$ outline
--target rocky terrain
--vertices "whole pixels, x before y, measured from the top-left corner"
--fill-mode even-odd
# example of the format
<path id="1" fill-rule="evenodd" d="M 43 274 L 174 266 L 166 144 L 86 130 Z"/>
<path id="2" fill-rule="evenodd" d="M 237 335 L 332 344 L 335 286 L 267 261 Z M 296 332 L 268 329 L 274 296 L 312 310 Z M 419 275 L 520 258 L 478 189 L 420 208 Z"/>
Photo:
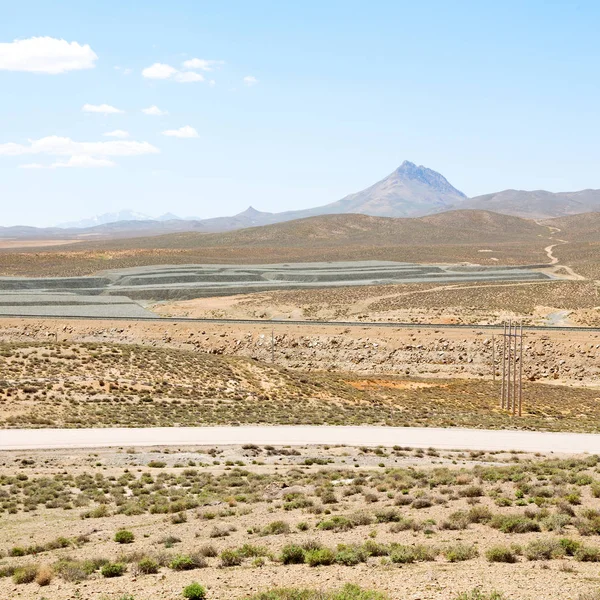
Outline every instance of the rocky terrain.
<path id="1" fill-rule="evenodd" d="M 273 330 L 273 357 L 277 366 L 306 371 L 336 371 L 365 374 L 408 374 L 412 376 L 425 377 L 492 379 L 492 336 L 494 335 L 497 360 L 501 341 L 498 332 L 474 328 L 470 330 L 439 329 L 355 327 L 312 325 L 279 325 L 275 328 L 267 322 L 254 324 L 168 323 L 116 323 L 109 321 L 68 321 L 13 318 L 0 320 L 0 335 L 5 342 L 34 342 L 57 338 L 60 342 L 105 342 L 148 345 L 154 347 L 177 348 L 218 355 L 249 357 L 270 363 L 272 354 L 271 335 Z M 597 357 L 600 350 L 600 332 L 526 331 L 524 376 L 533 381 L 568 385 L 596 387 L 600 373 Z"/>

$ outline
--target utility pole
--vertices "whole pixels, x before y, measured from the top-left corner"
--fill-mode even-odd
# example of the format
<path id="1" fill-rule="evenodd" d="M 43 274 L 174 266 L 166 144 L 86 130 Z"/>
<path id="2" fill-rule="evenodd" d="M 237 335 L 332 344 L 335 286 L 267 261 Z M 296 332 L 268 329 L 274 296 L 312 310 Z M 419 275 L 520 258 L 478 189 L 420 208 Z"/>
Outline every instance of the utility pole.
<path id="1" fill-rule="evenodd" d="M 502 378 L 501 401 L 501 408 L 505 410 L 506 385 L 505 387 L 506 373 L 506 339 L 507 325 L 504 321 L 503 343 L 502 362 Z"/>
<path id="2" fill-rule="evenodd" d="M 514 367 L 513 376 L 513 400 L 512 411 L 513 417 L 516 413 L 517 404 L 518 396 L 518 387 L 519 383 L 517 380 L 517 364 L 518 355 L 517 340 L 518 342 L 517 329 L 517 325 L 515 322 L 514 331 L 514 354 L 513 369 Z"/>
<path id="3" fill-rule="evenodd" d="M 519 369 L 520 367 L 519 380 L 519 405 L 518 414 L 520 418 L 522 415 L 522 385 L 523 363 L 523 325 L 521 322 L 520 331 L 520 362 Z"/>
<path id="4" fill-rule="evenodd" d="M 495 347 L 495 337 L 492 333 L 492 362 L 493 380 L 494 385 L 496 381 L 496 368 Z"/>
<path id="5" fill-rule="evenodd" d="M 511 407 L 511 377 L 512 345 L 511 343 L 512 339 L 512 321 L 509 319 L 508 328 L 507 358 L 507 381 L 506 385 L 507 391 L 507 404 L 506 408 L 510 413 Z"/>
<path id="6" fill-rule="evenodd" d="M 514 416 L 522 416 L 522 402 L 523 352 L 523 324 L 514 323 L 510 320 L 504 323 L 503 342 L 502 365 L 501 407 Z"/>

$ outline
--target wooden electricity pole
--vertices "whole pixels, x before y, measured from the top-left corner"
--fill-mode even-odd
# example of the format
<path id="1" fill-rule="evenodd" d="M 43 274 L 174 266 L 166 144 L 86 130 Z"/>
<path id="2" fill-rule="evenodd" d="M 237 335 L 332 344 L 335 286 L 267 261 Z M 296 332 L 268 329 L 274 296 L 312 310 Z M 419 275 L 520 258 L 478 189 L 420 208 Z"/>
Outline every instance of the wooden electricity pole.
<path id="1" fill-rule="evenodd" d="M 511 345 L 512 337 L 512 321 L 509 319 L 508 328 L 507 357 L 507 381 L 506 385 L 507 391 L 507 404 L 506 408 L 510 413 L 511 407 L 511 376 L 512 344 Z"/>
<path id="2" fill-rule="evenodd" d="M 514 329 L 514 345 L 513 370 L 513 398 L 512 411 L 513 417 L 516 413 L 516 408 L 518 396 L 518 391 L 519 383 L 517 380 L 517 362 L 518 358 L 517 338 L 518 340 L 517 331 L 517 325 L 515 322 Z"/>
<path id="3" fill-rule="evenodd" d="M 493 381 L 494 385 L 496 381 L 496 367 L 495 346 L 495 337 L 496 336 L 492 335 L 492 361 Z"/>
<path id="4" fill-rule="evenodd" d="M 505 408 L 506 390 L 505 382 L 506 378 L 506 335 L 507 329 L 506 322 L 504 322 L 503 342 L 502 363 L 502 378 L 501 401 L 501 408 L 503 409 Z"/>
<path id="5" fill-rule="evenodd" d="M 514 416 L 522 416 L 522 398 L 523 356 L 523 324 L 512 323 L 512 319 L 504 323 L 503 341 L 502 364 L 501 407 Z"/>
<path id="6" fill-rule="evenodd" d="M 522 415 L 522 386 L 523 364 L 523 325 L 521 322 L 520 331 L 520 359 L 519 372 L 520 370 L 519 377 L 519 403 L 518 414 L 520 418 Z"/>

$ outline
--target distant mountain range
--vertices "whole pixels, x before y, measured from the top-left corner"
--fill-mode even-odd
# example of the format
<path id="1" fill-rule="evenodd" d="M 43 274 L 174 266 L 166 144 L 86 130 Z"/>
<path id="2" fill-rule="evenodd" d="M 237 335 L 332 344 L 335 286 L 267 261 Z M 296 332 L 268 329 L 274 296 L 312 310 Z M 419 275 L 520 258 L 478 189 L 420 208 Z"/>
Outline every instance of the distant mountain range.
<path id="1" fill-rule="evenodd" d="M 274 224 L 311 217 L 335 214 L 357 214 L 386 217 L 421 217 L 453 210 L 480 210 L 537 220 L 600 211 L 600 190 L 585 190 L 577 192 L 554 193 L 540 190 L 534 191 L 507 190 L 468 199 L 464 193 L 454 187 L 440 173 L 405 160 L 401 166 L 385 178 L 364 190 L 347 196 L 337 201 L 320 207 L 276 213 L 262 212 L 251 207 L 234 216 L 205 219 L 181 219 L 170 212 L 155 218 L 145 214 L 129 210 L 105 214 L 75 222 L 64 223 L 54 228 L 0 227 L 0 237 L 51 239 L 58 237 L 68 239 L 94 239 L 144 236 L 191 231 L 201 233 L 222 232 Z"/>
<path id="2" fill-rule="evenodd" d="M 150 221 L 161 222 L 175 220 L 180 220 L 180 218 L 172 213 L 167 213 L 155 218 L 143 213 L 126 209 L 116 212 L 106 213 L 77 221 L 58 224 L 56 227 L 66 229 L 79 229 L 88 228 L 120 222 L 133 221 Z"/>
<path id="3" fill-rule="evenodd" d="M 542 190 L 531 191 L 513 190 L 506 190 L 501 192 L 479 196 L 465 201 L 459 208 L 487 210 L 503 214 L 519 216 L 524 218 L 539 219 L 553 218 L 600 211 L 600 190 L 588 189 L 576 192 L 570 192 L 554 193 Z"/>

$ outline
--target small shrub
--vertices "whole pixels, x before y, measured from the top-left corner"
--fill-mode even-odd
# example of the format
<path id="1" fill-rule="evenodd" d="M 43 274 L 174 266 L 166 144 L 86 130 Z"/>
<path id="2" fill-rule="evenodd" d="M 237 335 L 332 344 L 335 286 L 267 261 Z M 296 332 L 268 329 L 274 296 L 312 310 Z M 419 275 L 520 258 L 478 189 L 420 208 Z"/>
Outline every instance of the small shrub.
<path id="1" fill-rule="evenodd" d="M 322 548 L 320 549 L 310 550 L 305 553 L 305 560 L 307 564 L 312 567 L 332 565 L 335 561 L 335 553 L 331 549 L 327 548 Z"/>
<path id="2" fill-rule="evenodd" d="M 353 566 L 366 561 L 368 557 L 368 553 L 361 546 L 339 546 L 336 554 L 335 561 L 336 563 L 347 566 Z"/>
<path id="3" fill-rule="evenodd" d="M 202 546 L 198 551 L 198 555 L 205 557 L 216 557 L 218 554 L 217 549 L 213 546 L 209 544 L 209 545 Z"/>
<path id="4" fill-rule="evenodd" d="M 159 569 L 159 564 L 153 559 L 149 557 L 145 557 L 140 560 L 137 565 L 139 571 L 143 574 L 154 574 L 158 573 Z"/>
<path id="5" fill-rule="evenodd" d="M 388 556 L 390 551 L 389 547 L 384 544 L 378 543 L 372 540 L 367 540 L 363 545 L 364 550 L 366 551 L 369 556 L 379 557 L 384 556 Z"/>
<path id="6" fill-rule="evenodd" d="M 114 540 L 121 544 L 131 544 L 134 540 L 134 535 L 131 531 L 125 530 L 120 530 L 115 533 Z"/>
<path id="7" fill-rule="evenodd" d="M 565 550 L 558 540 L 552 539 L 537 539 L 532 541 L 525 547 L 524 552 L 527 559 L 532 561 L 543 560 L 550 560 L 555 558 L 559 558 L 565 555 Z"/>
<path id="8" fill-rule="evenodd" d="M 435 560 L 437 552 L 430 547 L 424 545 L 410 546 L 397 544 L 393 544 L 389 557 L 392 563 L 407 564 L 415 562 L 422 562 Z"/>
<path id="9" fill-rule="evenodd" d="M 206 600 L 206 590 L 203 586 L 196 582 L 194 582 L 184 588 L 183 593 L 184 598 L 188 600 Z"/>
<path id="10" fill-rule="evenodd" d="M 474 506 L 469 509 L 468 514 L 469 519 L 471 523 L 485 523 L 489 522 L 492 518 L 492 513 L 488 507 L 484 506 Z"/>
<path id="11" fill-rule="evenodd" d="M 13 575 L 13 580 L 15 584 L 23 584 L 32 583 L 36 578 L 38 570 L 37 566 L 33 565 L 25 565 L 16 569 Z"/>
<path id="12" fill-rule="evenodd" d="M 463 511 L 458 511 L 449 515 L 448 519 L 441 524 L 442 529 L 453 530 L 462 530 L 466 529 L 471 522 L 469 515 Z"/>
<path id="13" fill-rule="evenodd" d="M 472 545 L 467 545 L 458 543 L 445 549 L 443 553 L 446 559 L 450 562 L 460 562 L 473 559 L 477 557 L 479 553 L 476 547 Z"/>
<path id="14" fill-rule="evenodd" d="M 432 507 L 433 503 L 430 498 L 424 497 L 420 497 L 422 498 L 417 498 L 413 500 L 411 506 L 416 509 L 422 509 Z"/>
<path id="15" fill-rule="evenodd" d="M 350 530 L 354 528 L 354 523 L 346 517 L 340 515 L 336 515 L 330 519 L 325 520 L 320 522 L 316 527 L 321 530 L 340 532 L 338 531 L 346 531 Z"/>
<path id="16" fill-rule="evenodd" d="M 37 571 L 35 581 L 40 587 L 44 587 L 50 584 L 53 578 L 54 574 L 53 570 L 50 566 L 46 565 L 42 565 Z"/>
<path id="17" fill-rule="evenodd" d="M 108 563 L 101 568 L 101 573 L 103 577 L 108 578 L 120 577 L 124 574 L 126 570 L 126 566 L 121 563 Z"/>
<path id="18" fill-rule="evenodd" d="M 249 558 L 270 556 L 270 552 L 265 548 L 261 546 L 256 546 L 249 544 L 245 544 L 236 551 L 243 558 Z"/>
<path id="19" fill-rule="evenodd" d="M 217 538 L 226 537 L 230 535 L 230 533 L 228 529 L 223 528 L 215 526 L 216 527 L 213 527 L 209 533 L 209 537 L 212 538 Z"/>
<path id="20" fill-rule="evenodd" d="M 567 556 L 574 556 L 576 552 L 581 545 L 581 543 L 577 541 L 573 540 L 569 538 L 563 538 L 559 540 L 559 541 Z"/>
<path id="21" fill-rule="evenodd" d="M 169 564 L 169 568 L 175 571 L 183 571 L 192 570 L 198 568 L 202 568 L 208 565 L 200 556 L 178 555 L 173 558 Z"/>
<path id="22" fill-rule="evenodd" d="M 511 548 L 504 546 L 496 546 L 489 549 L 486 553 L 486 557 L 489 562 L 514 563 L 517 561 L 517 557 L 515 553 Z"/>
<path id="23" fill-rule="evenodd" d="M 518 514 L 514 515 L 497 515 L 493 517 L 490 524 L 494 528 L 498 529 L 504 533 L 519 533 L 536 532 L 540 531 L 539 523 L 530 518 Z"/>
<path id="24" fill-rule="evenodd" d="M 581 545 L 575 552 L 574 556 L 577 561 L 584 562 L 600 562 L 600 548 Z"/>
<path id="25" fill-rule="evenodd" d="M 239 553 L 234 550 L 224 550 L 220 555 L 221 567 L 231 567 L 238 566 L 242 564 L 242 557 Z"/>
<path id="26" fill-rule="evenodd" d="M 290 528 L 289 524 L 283 521 L 279 520 L 271 523 L 264 527 L 261 533 L 262 536 L 271 535 L 277 535 L 286 534 L 290 532 Z"/>
<path id="27" fill-rule="evenodd" d="M 282 550 L 280 560 L 284 565 L 293 564 L 303 564 L 305 561 L 305 551 L 301 546 L 290 544 L 285 546 Z"/>

